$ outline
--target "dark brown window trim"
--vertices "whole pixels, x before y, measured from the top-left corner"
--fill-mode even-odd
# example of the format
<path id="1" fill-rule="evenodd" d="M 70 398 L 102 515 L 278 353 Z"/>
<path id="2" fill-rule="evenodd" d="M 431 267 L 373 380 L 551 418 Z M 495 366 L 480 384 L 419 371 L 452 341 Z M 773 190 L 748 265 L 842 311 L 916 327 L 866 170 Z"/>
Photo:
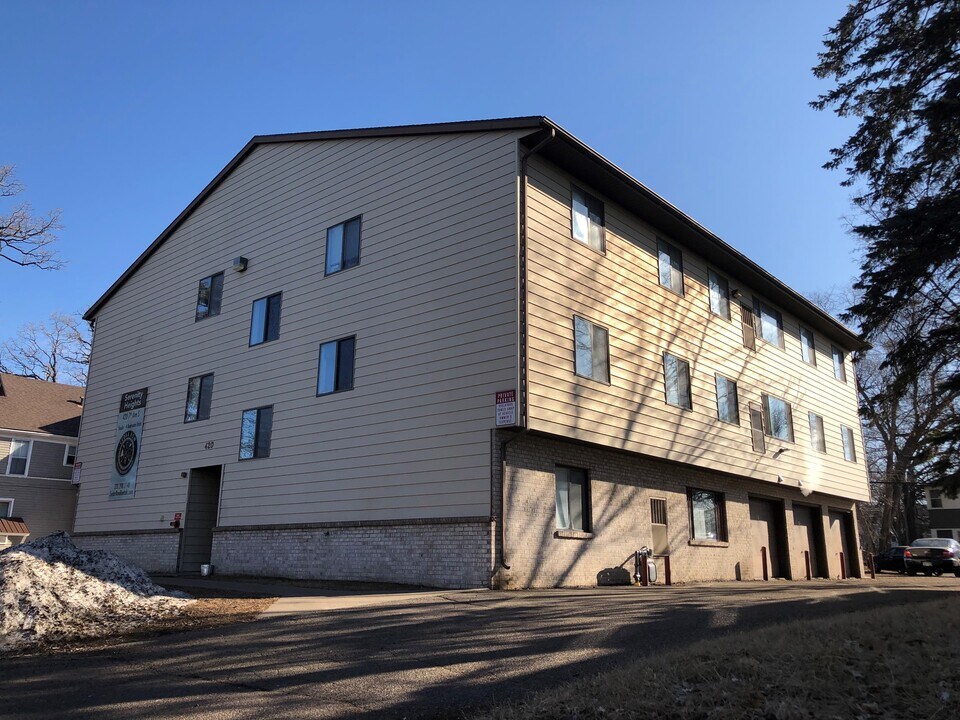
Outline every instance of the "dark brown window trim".
<path id="1" fill-rule="evenodd" d="M 732 307 L 735 300 L 729 277 L 712 266 L 708 264 L 707 280 L 706 287 L 708 304 L 707 304 L 710 315 L 720 318 L 727 321 L 733 322 L 733 316 Z M 710 274 L 712 273 L 722 278 L 727 282 L 727 316 L 714 312 L 712 305 L 710 293 Z"/>
<path id="2" fill-rule="evenodd" d="M 587 248 L 593 252 L 605 257 L 606 253 L 606 204 L 600 197 L 593 193 L 587 191 L 571 181 L 570 186 L 571 195 L 570 196 L 570 239 L 577 245 Z M 573 195 L 574 191 L 578 192 L 600 203 L 602 216 L 601 229 L 601 248 L 599 249 L 593 247 L 587 243 L 576 238 L 573 233 L 574 216 L 573 201 Z"/>
<path id="3" fill-rule="evenodd" d="M 686 281 L 684 267 L 683 250 L 674 243 L 657 235 L 657 272 L 658 286 L 679 297 L 685 297 Z M 680 256 L 680 284 L 681 286 L 679 291 L 673 288 L 662 284 L 660 280 L 660 268 L 659 263 L 660 247 L 664 245 L 677 251 Z"/>
<path id="4" fill-rule="evenodd" d="M 693 412 L 692 371 L 692 364 L 685 358 L 665 350 L 662 353 L 662 360 L 661 369 L 663 377 L 664 399 L 665 404 L 671 407 L 687 412 Z M 687 364 L 687 381 L 690 403 L 690 408 L 682 405 L 671 403 L 668 399 L 666 376 L 666 359 L 668 355 Z"/>
<path id="5" fill-rule="evenodd" d="M 604 386 L 612 386 L 610 334 L 610 329 L 606 326 L 596 323 L 583 315 L 574 313 L 572 318 L 573 340 L 573 357 L 574 377 L 580 380 L 585 380 L 597 383 Z M 588 376 L 581 375 L 576 372 L 576 320 L 578 317 L 593 326 L 603 329 L 607 335 L 607 348 L 606 367 L 607 381 L 601 380 Z"/>
<path id="6" fill-rule="evenodd" d="M 705 488 L 687 486 L 686 490 L 689 528 L 689 545 L 705 544 L 703 546 L 726 547 L 729 543 L 729 533 L 727 524 L 726 501 L 726 494 L 721 491 L 710 490 Z M 695 529 L 693 509 L 693 492 L 703 492 L 712 494 L 718 497 L 718 505 L 717 526 L 719 539 L 715 540 L 695 538 Z"/>
<path id="7" fill-rule="evenodd" d="M 720 373 L 715 373 L 715 381 L 714 386 L 716 397 L 716 403 L 717 417 L 718 421 L 727 424 L 737 427 L 741 426 L 741 418 L 739 396 L 739 387 L 737 382 Z M 719 399 L 719 393 L 716 392 L 717 386 L 717 379 L 721 378 L 734 385 L 734 396 L 736 407 L 737 422 L 735 422 L 721 418 Z"/>

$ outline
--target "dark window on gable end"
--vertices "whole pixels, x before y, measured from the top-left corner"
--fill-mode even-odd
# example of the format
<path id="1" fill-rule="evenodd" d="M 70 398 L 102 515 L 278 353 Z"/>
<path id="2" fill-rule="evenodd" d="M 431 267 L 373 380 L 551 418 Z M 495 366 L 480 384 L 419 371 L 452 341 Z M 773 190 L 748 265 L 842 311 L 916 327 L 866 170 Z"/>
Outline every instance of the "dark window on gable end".
<path id="1" fill-rule="evenodd" d="M 353 389 L 354 377 L 355 336 L 321 344 L 320 348 L 317 391 L 317 396 Z"/>
<path id="2" fill-rule="evenodd" d="M 266 406 L 242 411 L 240 450 L 239 455 L 240 460 L 269 457 L 272 433 L 273 406 Z"/>
<path id="3" fill-rule="evenodd" d="M 220 272 L 202 279 L 199 283 L 198 293 L 195 317 L 195 321 L 220 314 L 222 299 L 224 273 Z"/>
<path id="4" fill-rule="evenodd" d="M 325 267 L 325 274 L 329 275 L 359 265 L 360 259 L 361 233 L 361 218 L 357 217 L 331 227 L 327 231 L 327 237 Z"/>
<path id="5" fill-rule="evenodd" d="M 188 392 L 185 411 L 184 422 L 187 423 L 209 419 L 212 401 L 212 395 L 214 380 L 214 373 L 193 377 L 188 382 Z"/>
<path id="6" fill-rule="evenodd" d="M 574 239 L 600 252 L 604 252 L 605 228 L 604 207 L 603 202 L 577 187 L 572 187 L 572 235 Z"/>
<path id="7" fill-rule="evenodd" d="M 660 285 L 682 296 L 684 292 L 683 271 L 682 254 L 679 248 L 658 237 L 658 257 L 659 279 Z"/>
<path id="8" fill-rule="evenodd" d="M 249 344 L 252 346 L 279 339 L 280 332 L 281 293 L 254 300 L 252 312 Z"/>

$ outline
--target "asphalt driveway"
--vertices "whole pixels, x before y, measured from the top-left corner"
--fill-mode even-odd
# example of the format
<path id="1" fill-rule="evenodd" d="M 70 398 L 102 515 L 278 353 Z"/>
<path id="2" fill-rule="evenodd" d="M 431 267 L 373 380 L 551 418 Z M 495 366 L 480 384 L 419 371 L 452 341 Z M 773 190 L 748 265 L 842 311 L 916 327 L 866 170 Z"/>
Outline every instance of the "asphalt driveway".
<path id="1" fill-rule="evenodd" d="M 462 717 L 462 710 L 556 685 L 568 679 L 721 633 L 740 632 L 772 623 L 850 613 L 888 604 L 909 605 L 960 591 L 958 578 L 881 578 L 876 581 L 737 583 L 666 588 L 613 588 L 511 592 L 456 592 L 394 599 L 388 604 L 270 617 L 248 624 L 162 635 L 102 650 L 0 658 L 0 719 L 90 718 L 124 720 L 131 718 L 323 718 Z"/>

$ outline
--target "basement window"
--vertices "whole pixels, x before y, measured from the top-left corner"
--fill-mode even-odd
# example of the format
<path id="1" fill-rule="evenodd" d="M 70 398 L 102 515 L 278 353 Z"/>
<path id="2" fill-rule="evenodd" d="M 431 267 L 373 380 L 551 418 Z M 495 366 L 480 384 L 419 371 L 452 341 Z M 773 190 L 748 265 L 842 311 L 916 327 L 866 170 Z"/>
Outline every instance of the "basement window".
<path id="1" fill-rule="evenodd" d="M 688 488 L 688 498 L 690 514 L 691 539 L 696 540 L 703 540 L 727 542 L 727 534 L 724 499 L 724 495 L 717 492 Z"/>
<path id="2" fill-rule="evenodd" d="M 586 470 L 558 465 L 555 470 L 556 492 L 556 526 L 558 530 L 567 530 L 585 532 L 590 532 L 589 505 L 589 485 Z"/>

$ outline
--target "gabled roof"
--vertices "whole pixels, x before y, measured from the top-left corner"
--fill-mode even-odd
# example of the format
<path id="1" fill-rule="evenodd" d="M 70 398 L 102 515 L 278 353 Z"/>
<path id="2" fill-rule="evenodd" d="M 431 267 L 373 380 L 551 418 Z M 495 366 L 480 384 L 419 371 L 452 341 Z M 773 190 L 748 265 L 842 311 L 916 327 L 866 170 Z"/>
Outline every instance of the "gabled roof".
<path id="1" fill-rule="evenodd" d="M 34 432 L 73 437 L 78 437 L 84 387 L 49 382 L 0 372 L 0 429 Z"/>
<path id="2" fill-rule="evenodd" d="M 553 139 L 540 149 L 539 153 L 591 185 L 678 241 L 685 244 L 715 266 L 795 315 L 803 322 L 849 349 L 866 347 L 861 337 L 644 185 L 548 118 L 542 115 L 499 119 L 254 136 L 246 145 L 91 307 L 83 317 L 89 321 L 94 319 L 101 308 L 126 281 L 181 224 L 258 145 L 344 139 L 519 130 L 530 130 L 531 134 L 524 139 L 525 144 L 532 146 L 552 133 Z"/>

